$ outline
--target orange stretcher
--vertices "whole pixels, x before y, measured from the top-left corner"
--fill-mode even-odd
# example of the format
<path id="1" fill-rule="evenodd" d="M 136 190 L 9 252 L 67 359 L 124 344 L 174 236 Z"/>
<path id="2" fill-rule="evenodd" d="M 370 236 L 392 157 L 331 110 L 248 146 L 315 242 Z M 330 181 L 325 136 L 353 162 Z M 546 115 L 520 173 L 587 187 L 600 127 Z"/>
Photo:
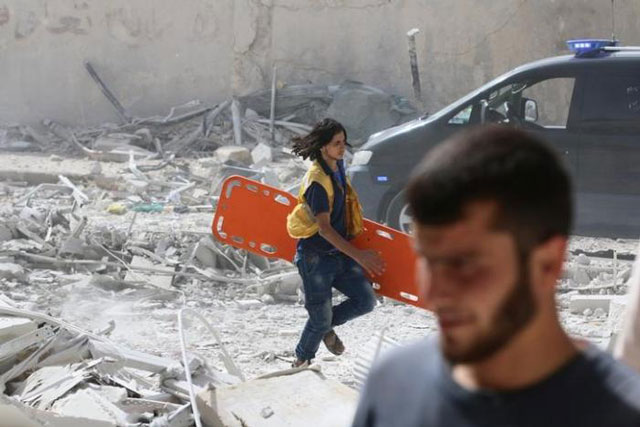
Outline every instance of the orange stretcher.
<path id="1" fill-rule="evenodd" d="M 221 242 L 270 258 L 279 258 L 292 262 L 296 251 L 296 241 L 287 234 L 286 219 L 297 203 L 297 198 L 287 192 L 241 176 L 231 176 L 224 181 L 219 200 L 212 224 L 213 235 Z M 423 302 L 415 281 L 415 255 L 412 248 L 409 235 L 369 220 L 364 219 L 364 232 L 351 241 L 359 249 L 372 249 L 378 251 L 386 263 L 386 272 L 379 276 L 369 277 L 377 293 L 399 301 L 421 307 Z"/>

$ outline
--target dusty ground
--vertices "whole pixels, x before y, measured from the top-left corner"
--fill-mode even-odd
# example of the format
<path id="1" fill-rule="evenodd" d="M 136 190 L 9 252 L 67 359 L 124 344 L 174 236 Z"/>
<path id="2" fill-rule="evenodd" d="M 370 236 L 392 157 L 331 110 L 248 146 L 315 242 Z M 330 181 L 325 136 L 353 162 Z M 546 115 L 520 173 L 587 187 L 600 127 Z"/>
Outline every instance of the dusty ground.
<path id="1" fill-rule="evenodd" d="M 306 319 L 306 312 L 300 303 L 259 304 L 249 309 L 241 308 L 236 301 L 258 297 L 247 284 L 227 284 L 199 278 L 184 278 L 176 281 L 171 291 L 165 291 L 149 286 L 127 286 L 92 283 L 88 280 L 93 273 L 82 269 L 63 271 L 23 262 L 27 273 L 22 280 L 0 279 L 0 292 L 15 301 L 19 307 L 46 312 L 93 331 L 103 329 L 112 319 L 116 326 L 110 337 L 116 342 L 145 352 L 169 357 L 178 360 L 180 356 L 177 322 L 178 309 L 188 306 L 202 314 L 220 331 L 225 346 L 248 378 L 287 367 L 299 334 Z M 93 200 L 76 213 L 89 219 L 85 233 L 106 239 L 105 234 L 126 233 L 133 220 L 132 239 L 157 245 L 164 240 L 170 249 L 164 252 L 167 257 L 179 259 L 187 252 L 187 247 L 210 233 L 211 212 L 193 212 L 180 214 L 167 210 L 161 213 L 138 213 L 134 222 L 132 211 L 122 215 L 109 214 L 105 209 L 113 202 L 112 193 L 87 182 L 82 188 Z M 385 330 L 387 335 L 401 342 L 417 339 L 437 330 L 433 318 L 427 311 L 386 300 L 370 314 L 339 328 L 338 332 L 347 346 L 346 354 L 338 358 L 321 348 L 317 359 L 326 375 L 349 385 L 354 385 L 353 364 L 359 352 L 376 331 Z M 567 301 L 578 286 L 569 271 L 559 290 L 559 304 L 562 310 L 563 321 L 570 333 L 605 346 L 616 325 L 606 317 L 593 314 L 570 314 Z M 223 369 L 218 345 L 198 321 L 188 322 L 188 341 L 192 350 L 202 355 L 211 364 Z M 625 254 L 635 254 L 637 241 L 574 237 L 571 244 L 572 252 L 579 249 L 589 252 L 612 249 Z M 0 213 L 8 214 L 16 210 L 15 202 L 32 187 L 0 182 Z M 38 168 L 69 171 L 73 168 L 89 168 L 93 163 L 86 161 L 58 161 L 43 157 Z M 68 205 L 70 196 L 65 193 L 34 200 L 34 206 Z M 17 242 L 21 239 L 0 245 L 0 257 L 7 261 Z M 611 267 L 614 261 L 604 258 L 590 258 L 592 265 Z M 589 285 L 606 284 L 612 278 L 603 272 Z M 2 153 L 0 169 L 16 163 L 15 159 Z M 618 260 L 616 268 L 618 272 L 628 272 L 630 261 Z M 124 166 L 111 164 L 107 168 L 116 178 Z M 570 266 L 577 264 L 577 255 L 569 255 Z M 624 293 L 624 286 L 603 292 Z M 604 293 L 582 289 L 583 293 Z"/>

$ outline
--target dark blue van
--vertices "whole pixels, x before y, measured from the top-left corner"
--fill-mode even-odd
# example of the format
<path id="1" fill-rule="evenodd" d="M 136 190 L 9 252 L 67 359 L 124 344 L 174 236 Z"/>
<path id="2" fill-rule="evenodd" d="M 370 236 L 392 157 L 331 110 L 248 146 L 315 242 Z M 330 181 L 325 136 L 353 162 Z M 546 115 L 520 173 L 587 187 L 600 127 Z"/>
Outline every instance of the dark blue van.
<path id="1" fill-rule="evenodd" d="M 521 66 L 495 79 L 436 113 L 372 135 L 355 155 L 348 172 L 362 202 L 366 217 L 407 232 L 410 220 L 403 189 L 413 168 L 423 157 L 426 151 L 459 130 L 482 123 L 501 123 L 522 128 L 537 135 L 550 144 L 562 155 L 573 177 L 576 192 L 577 212 L 575 232 L 579 234 L 638 237 L 640 233 L 640 48 L 618 47 L 614 41 L 583 41 L 568 42 L 576 54 L 545 59 Z"/>

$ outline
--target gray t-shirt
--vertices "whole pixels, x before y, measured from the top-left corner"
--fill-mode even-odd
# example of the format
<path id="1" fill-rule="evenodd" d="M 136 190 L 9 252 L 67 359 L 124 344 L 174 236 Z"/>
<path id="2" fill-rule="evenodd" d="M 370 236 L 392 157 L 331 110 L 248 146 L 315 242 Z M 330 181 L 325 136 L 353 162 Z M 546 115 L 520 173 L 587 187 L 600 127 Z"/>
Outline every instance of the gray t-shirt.
<path id="1" fill-rule="evenodd" d="M 418 426 L 443 427 L 489 426 L 493 427 L 554 426 L 605 427 L 640 426 L 640 376 L 629 368 L 592 346 L 574 358 L 545 380 L 524 389 L 509 392 L 467 391 L 453 380 L 449 365 L 442 357 L 437 342 L 431 338 L 397 350 L 374 366 L 365 385 L 353 424 L 354 427 L 393 427 Z"/>

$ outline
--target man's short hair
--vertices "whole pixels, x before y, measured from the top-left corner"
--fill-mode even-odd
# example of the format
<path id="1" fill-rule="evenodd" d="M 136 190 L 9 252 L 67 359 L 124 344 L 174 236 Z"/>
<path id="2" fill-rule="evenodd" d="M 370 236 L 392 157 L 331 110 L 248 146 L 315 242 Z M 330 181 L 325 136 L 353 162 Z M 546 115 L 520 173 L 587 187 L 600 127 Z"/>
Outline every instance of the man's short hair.
<path id="1" fill-rule="evenodd" d="M 533 247 L 556 235 L 568 236 L 571 230 L 572 216 L 572 202 L 570 178 L 559 156 L 548 146 L 530 134 L 509 126 L 492 125 L 479 127 L 457 134 L 431 150 L 413 172 L 407 190 L 408 202 L 415 221 L 420 225 L 447 225 L 461 220 L 468 205 L 476 201 L 496 201 L 498 211 L 493 219 L 495 229 L 509 230 L 513 234 L 520 249 L 527 252 Z"/>

